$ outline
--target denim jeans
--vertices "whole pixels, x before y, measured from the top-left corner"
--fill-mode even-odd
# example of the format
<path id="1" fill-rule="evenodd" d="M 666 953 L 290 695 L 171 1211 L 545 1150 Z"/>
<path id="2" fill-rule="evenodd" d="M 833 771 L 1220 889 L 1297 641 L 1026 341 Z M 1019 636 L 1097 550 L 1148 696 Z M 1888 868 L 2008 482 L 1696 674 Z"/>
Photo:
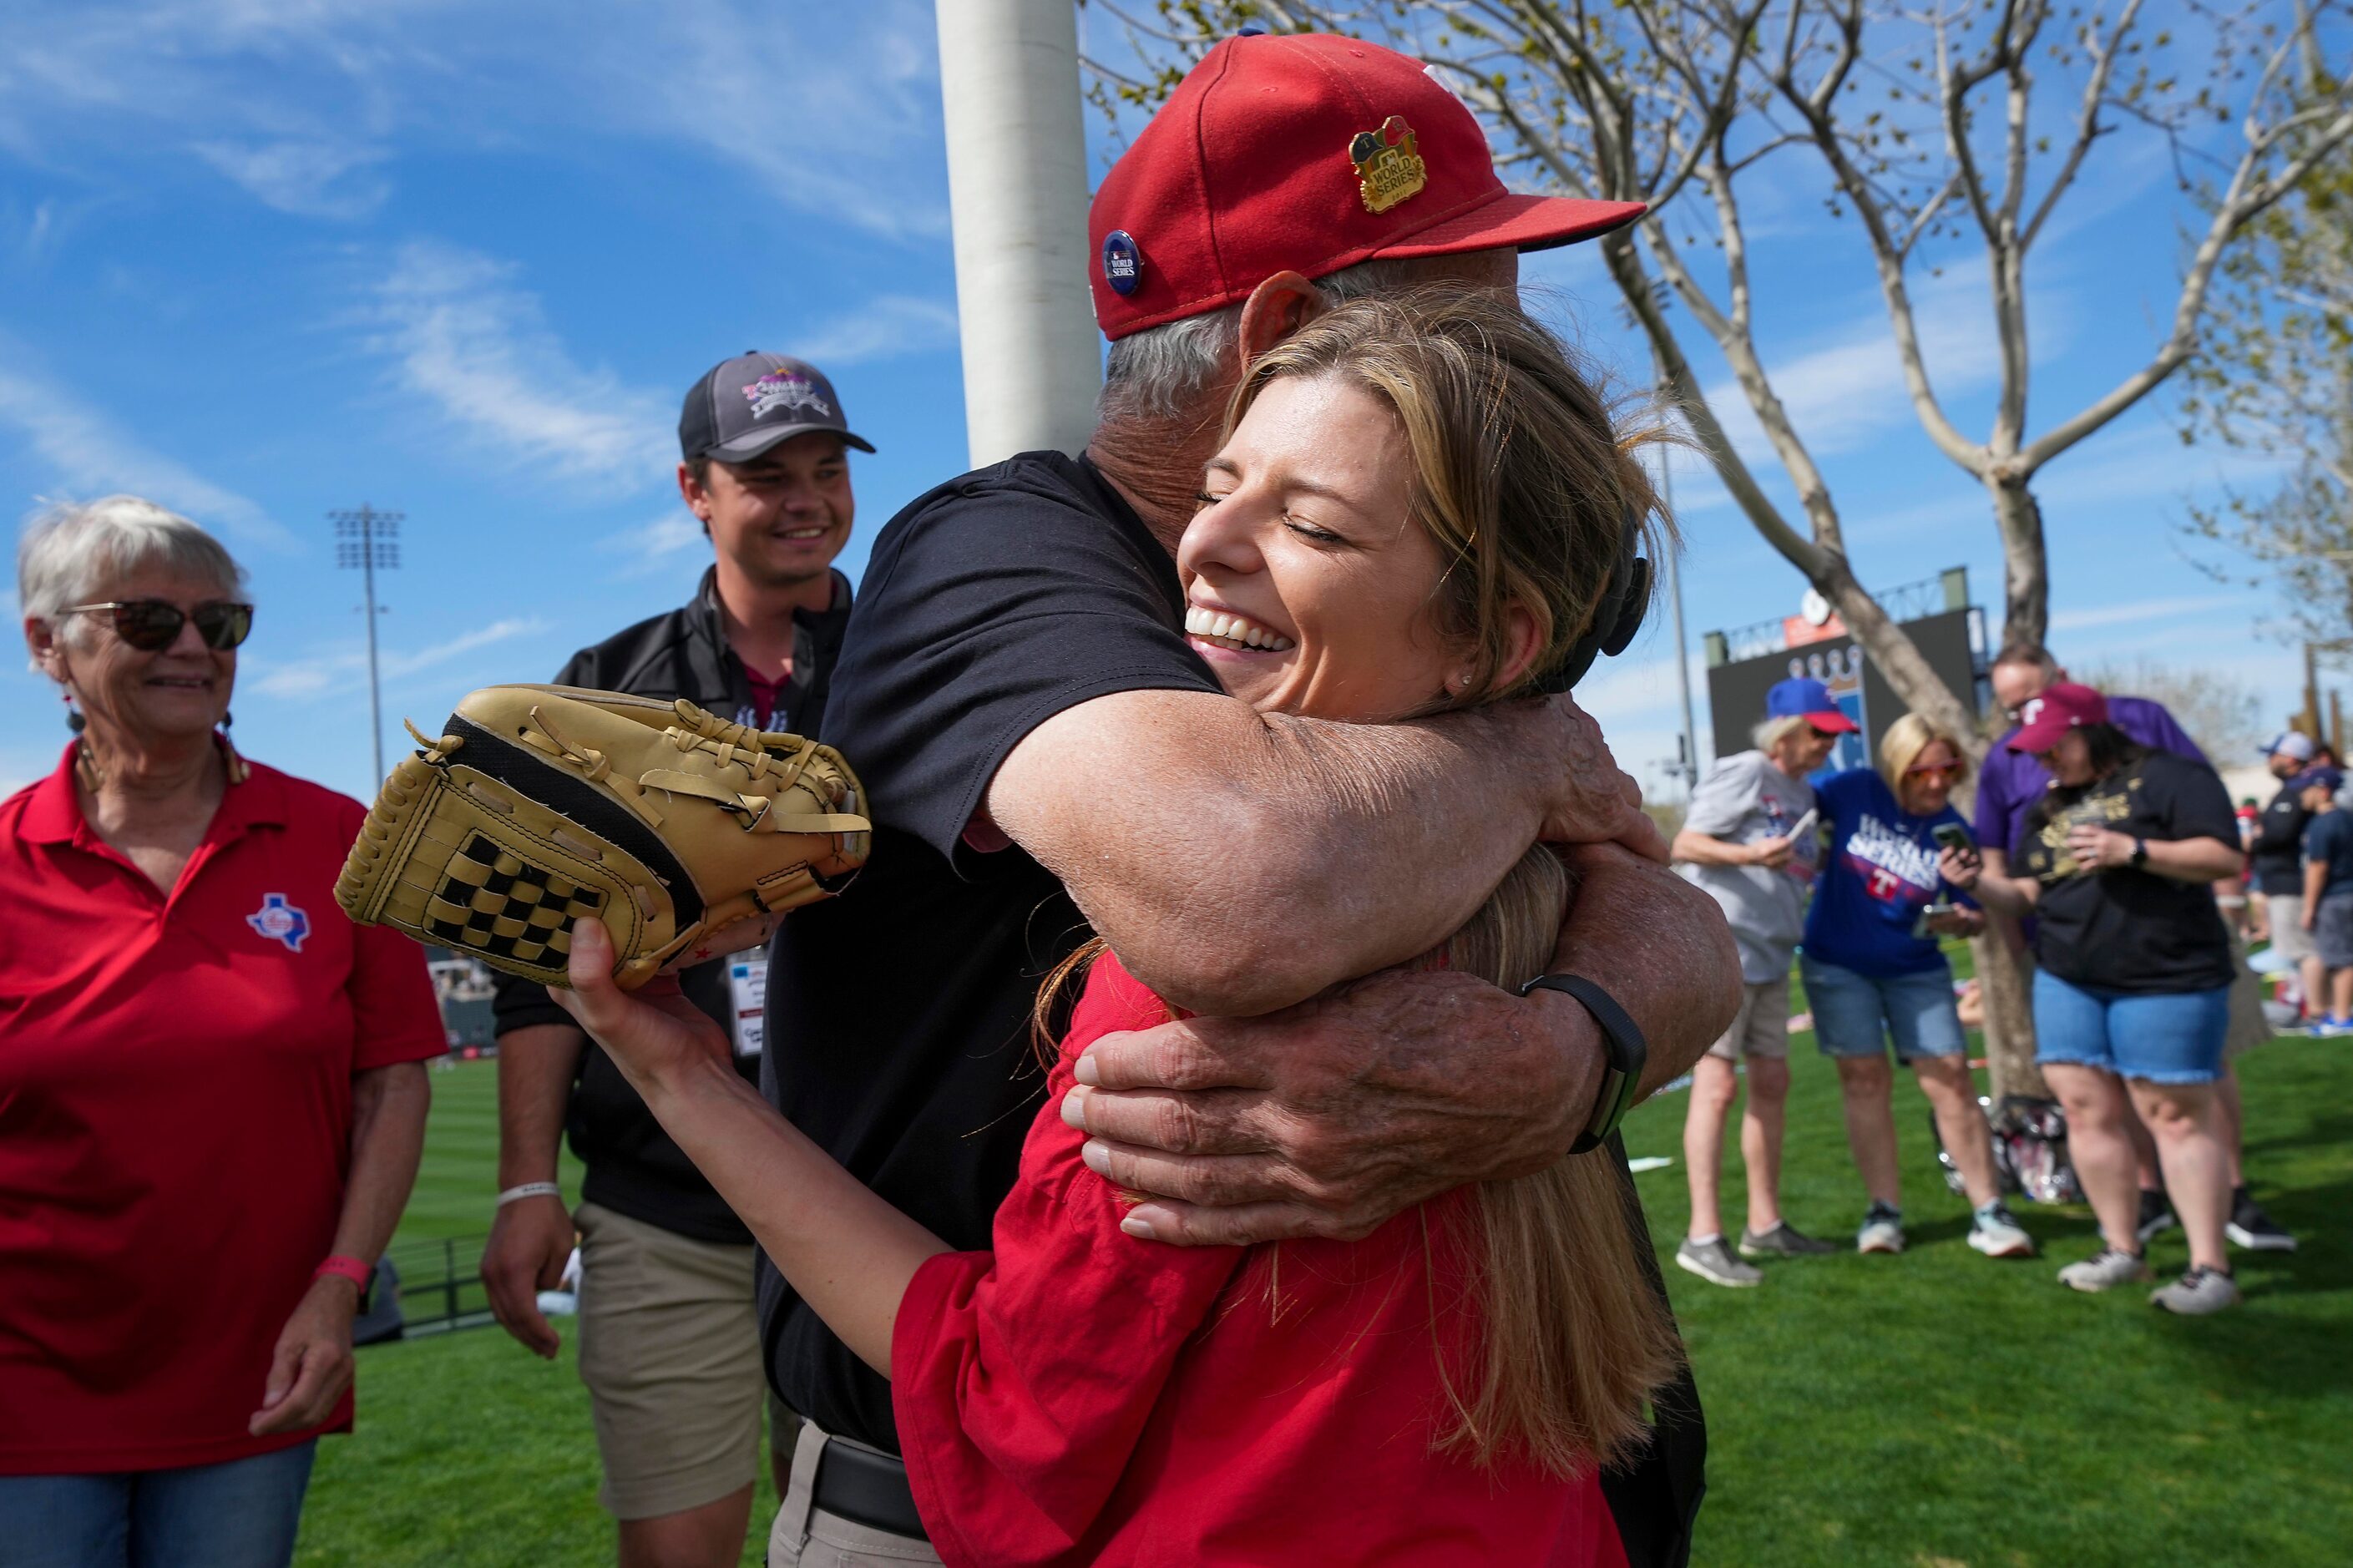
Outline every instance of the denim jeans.
<path id="1" fill-rule="evenodd" d="M 292 1558 L 301 1505 L 316 1447 L 316 1439 L 240 1460 L 180 1468 L 100 1474 L 0 1476 L 0 1568 L 283 1568 Z"/>

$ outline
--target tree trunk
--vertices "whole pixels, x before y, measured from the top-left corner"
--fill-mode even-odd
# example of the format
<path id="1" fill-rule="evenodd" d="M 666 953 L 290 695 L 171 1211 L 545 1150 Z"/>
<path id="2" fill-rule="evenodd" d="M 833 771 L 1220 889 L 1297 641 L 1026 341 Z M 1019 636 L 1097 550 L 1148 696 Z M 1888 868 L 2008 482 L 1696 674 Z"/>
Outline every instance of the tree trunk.
<path id="1" fill-rule="evenodd" d="M 2017 922 L 1989 913 L 1987 932 L 1970 942 L 1980 987 L 1991 1094 L 1997 1102 L 2008 1094 L 2049 1098 L 2049 1089 L 2035 1063 L 2035 1045 L 2024 943 Z"/>
<path id="2" fill-rule="evenodd" d="M 1999 466 L 1985 480 L 1992 501 L 2003 552 L 2005 574 L 2003 641 L 2043 642 L 2047 635 L 2048 605 L 2047 558 L 2042 519 L 2039 506 L 2029 487 L 2030 474 Z"/>

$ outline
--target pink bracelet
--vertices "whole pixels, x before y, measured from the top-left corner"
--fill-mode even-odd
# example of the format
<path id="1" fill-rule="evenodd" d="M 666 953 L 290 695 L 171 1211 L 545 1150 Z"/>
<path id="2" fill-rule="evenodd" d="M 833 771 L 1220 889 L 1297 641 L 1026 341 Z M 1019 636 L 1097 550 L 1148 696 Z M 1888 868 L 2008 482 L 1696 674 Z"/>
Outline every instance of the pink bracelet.
<path id="1" fill-rule="evenodd" d="M 364 1292 L 372 1282 L 375 1271 L 370 1264 L 353 1257 L 337 1255 L 326 1258 L 314 1272 L 314 1279 L 332 1276 L 346 1279 Z"/>

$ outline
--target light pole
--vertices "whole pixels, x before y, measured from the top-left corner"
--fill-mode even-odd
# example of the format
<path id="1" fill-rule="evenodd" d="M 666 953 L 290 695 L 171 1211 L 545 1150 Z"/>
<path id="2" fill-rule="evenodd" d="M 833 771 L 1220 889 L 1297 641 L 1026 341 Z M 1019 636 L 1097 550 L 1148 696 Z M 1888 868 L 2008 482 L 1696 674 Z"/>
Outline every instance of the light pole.
<path id="1" fill-rule="evenodd" d="M 1680 549 L 1671 545 L 1664 550 L 1666 580 L 1671 605 L 1675 662 L 1679 681 L 1682 727 L 1682 755 L 1678 771 L 1687 793 L 1695 788 L 1698 772 L 1694 716 L 1680 572 Z M 1660 495 L 1664 510 L 1672 517 L 1672 447 L 1662 444 L 1660 448 Z M 1672 403 L 1672 384 L 1653 344 L 1654 380 L 1662 402 Z"/>
<path id="2" fill-rule="evenodd" d="M 359 509 L 328 513 L 335 525 L 339 569 L 359 569 L 364 574 L 370 699 L 372 752 L 375 780 L 381 782 L 385 776 L 382 752 L 376 620 L 379 611 L 374 586 L 375 571 L 398 568 L 397 528 L 405 514 L 378 510 L 364 502 Z"/>

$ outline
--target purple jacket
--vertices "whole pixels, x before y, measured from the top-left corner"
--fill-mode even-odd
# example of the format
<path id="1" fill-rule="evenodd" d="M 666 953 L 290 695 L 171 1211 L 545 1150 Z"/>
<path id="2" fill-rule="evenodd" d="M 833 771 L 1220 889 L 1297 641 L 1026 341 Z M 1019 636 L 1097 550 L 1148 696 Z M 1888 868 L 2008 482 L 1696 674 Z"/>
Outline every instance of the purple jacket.
<path id="1" fill-rule="evenodd" d="M 1980 845 L 2010 853 L 2027 812 L 2049 785 L 2050 774 L 2038 758 L 2009 750 L 2007 742 L 2019 731 L 2014 726 L 1990 750 L 1980 771 L 1974 827 Z M 2109 697 L 2110 721 L 2132 741 L 2153 750 L 2169 752 L 2211 766 L 2200 750 L 2159 702 L 2126 696 Z"/>

